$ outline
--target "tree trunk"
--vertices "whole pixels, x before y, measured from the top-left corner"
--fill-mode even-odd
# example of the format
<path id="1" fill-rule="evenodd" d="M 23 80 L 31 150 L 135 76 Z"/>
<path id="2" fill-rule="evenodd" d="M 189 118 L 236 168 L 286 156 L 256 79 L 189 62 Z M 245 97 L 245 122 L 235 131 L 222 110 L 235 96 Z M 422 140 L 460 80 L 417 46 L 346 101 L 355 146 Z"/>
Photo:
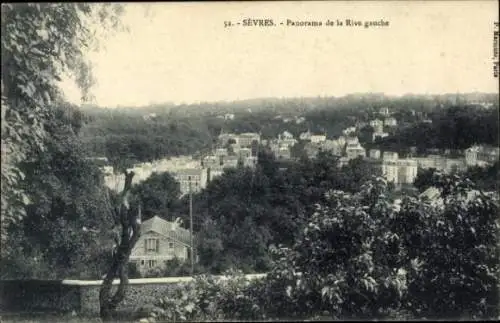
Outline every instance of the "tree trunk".
<path id="1" fill-rule="evenodd" d="M 121 195 L 118 208 L 114 212 L 116 217 L 119 219 L 121 227 L 121 236 L 120 243 L 113 256 L 112 263 L 101 286 L 99 295 L 100 307 L 100 315 L 102 320 L 108 320 L 112 319 L 120 302 L 124 299 L 128 285 L 128 263 L 131 252 L 139 237 L 140 233 L 141 210 L 139 205 L 137 213 L 131 210 L 129 203 L 129 198 L 132 181 L 134 175 L 133 171 L 129 173 L 125 172 L 125 185 Z M 120 278 L 120 282 L 117 291 L 113 294 L 111 293 L 113 282 L 116 277 Z"/>

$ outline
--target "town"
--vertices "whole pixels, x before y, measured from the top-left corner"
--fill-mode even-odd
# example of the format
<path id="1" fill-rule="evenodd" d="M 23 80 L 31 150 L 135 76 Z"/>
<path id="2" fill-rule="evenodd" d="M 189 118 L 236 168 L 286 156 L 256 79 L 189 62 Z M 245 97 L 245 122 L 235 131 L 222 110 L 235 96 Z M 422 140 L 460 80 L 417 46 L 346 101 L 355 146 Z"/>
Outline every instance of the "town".
<path id="1" fill-rule="evenodd" d="M 417 169 L 434 169 L 447 173 L 453 173 L 465 170 L 469 167 L 479 166 L 483 167 L 494 164 L 500 157 L 500 148 L 489 145 L 475 145 L 463 150 L 451 149 L 429 149 L 429 154 L 423 155 L 418 155 L 416 147 L 409 147 L 410 153 L 405 156 L 400 156 L 397 152 L 385 151 L 378 149 L 364 149 L 355 133 L 366 124 L 360 122 L 355 126 L 343 129 L 343 135 L 336 138 L 328 138 L 328 134 L 320 133 L 302 132 L 297 139 L 286 130 L 276 138 L 268 139 L 262 139 L 260 133 L 221 133 L 218 137 L 216 145 L 210 153 L 203 156 L 197 160 L 190 156 L 179 156 L 135 165 L 128 171 L 135 171 L 134 184 L 146 179 L 154 173 L 171 172 L 180 184 L 182 194 L 187 194 L 191 191 L 197 192 L 205 188 L 208 182 L 221 175 L 226 168 L 235 168 L 240 164 L 244 167 L 255 167 L 258 162 L 258 146 L 269 148 L 278 160 L 293 160 L 291 150 L 298 142 L 303 142 L 305 152 L 309 158 L 315 158 L 320 151 L 329 152 L 339 157 L 338 167 L 347 165 L 350 160 L 361 158 L 369 162 L 381 170 L 387 181 L 393 183 L 397 187 L 412 185 L 417 175 Z M 372 141 L 386 137 L 390 134 L 383 129 L 396 127 L 398 121 L 393 117 L 387 107 L 382 107 L 379 112 L 379 117 L 370 121 L 369 125 L 374 129 Z M 112 166 L 103 166 L 102 169 L 105 174 L 106 185 L 113 190 L 122 191 L 125 178 L 123 174 L 115 174 Z M 227 114 L 221 117 L 227 120 L 234 120 L 234 114 Z M 302 123 L 304 117 L 300 117 L 297 122 Z M 96 157 L 106 162 L 107 158 Z M 289 118 L 285 118 L 283 122 L 289 122 Z M 431 120 L 424 120 L 427 124 Z"/>
<path id="2" fill-rule="evenodd" d="M 498 1 L 423 6 L 417 2 L 363 4 L 328 2 L 253 3 L 2 3 L 0 290 L 0 323 L 96 322 L 153 323 L 158 322 L 369 321 L 428 320 L 476 321 L 500 319 L 500 204 L 498 183 L 500 175 L 499 98 L 496 68 L 488 36 L 497 24 Z M 498 46 L 496 33 L 490 39 Z"/>

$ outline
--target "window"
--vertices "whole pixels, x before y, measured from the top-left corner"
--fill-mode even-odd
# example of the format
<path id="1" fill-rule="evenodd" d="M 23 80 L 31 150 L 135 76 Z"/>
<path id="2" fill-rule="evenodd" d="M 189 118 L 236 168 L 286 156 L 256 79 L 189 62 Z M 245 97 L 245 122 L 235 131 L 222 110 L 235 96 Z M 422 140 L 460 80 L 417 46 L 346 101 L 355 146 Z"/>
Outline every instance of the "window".
<path id="1" fill-rule="evenodd" d="M 155 260 L 148 260 L 148 267 L 151 268 L 155 267 L 157 263 L 157 261 Z"/>
<path id="2" fill-rule="evenodd" d="M 174 248 L 174 243 L 172 242 L 169 243 L 169 248 L 172 249 Z"/>
<path id="3" fill-rule="evenodd" d="M 141 260 L 140 264 L 142 265 L 140 266 L 144 266 L 145 262 L 144 260 Z"/>
<path id="4" fill-rule="evenodd" d="M 159 252 L 159 239 L 147 239 L 145 240 L 146 246 L 146 252 Z"/>

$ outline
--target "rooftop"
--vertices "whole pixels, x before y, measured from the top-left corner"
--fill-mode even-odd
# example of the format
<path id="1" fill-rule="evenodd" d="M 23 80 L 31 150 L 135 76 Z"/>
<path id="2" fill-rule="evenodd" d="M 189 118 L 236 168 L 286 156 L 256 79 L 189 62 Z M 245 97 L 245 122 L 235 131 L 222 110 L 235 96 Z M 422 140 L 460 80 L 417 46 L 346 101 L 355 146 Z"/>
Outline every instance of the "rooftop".
<path id="1" fill-rule="evenodd" d="M 170 222 L 163 219 L 158 216 L 155 216 L 145 221 L 141 225 L 141 234 L 152 231 L 165 236 L 170 237 L 183 243 L 189 246 L 190 242 L 190 236 L 189 231 L 179 226 L 179 224 L 175 222 Z"/>

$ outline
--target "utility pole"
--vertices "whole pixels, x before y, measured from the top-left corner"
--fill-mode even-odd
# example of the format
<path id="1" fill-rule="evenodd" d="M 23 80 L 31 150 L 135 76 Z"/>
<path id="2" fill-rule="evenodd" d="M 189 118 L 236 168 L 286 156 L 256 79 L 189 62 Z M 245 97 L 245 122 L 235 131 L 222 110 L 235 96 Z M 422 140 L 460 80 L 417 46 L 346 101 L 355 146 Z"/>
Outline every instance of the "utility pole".
<path id="1" fill-rule="evenodd" d="M 190 223 L 190 238 L 191 258 L 190 256 L 191 264 L 191 276 L 195 275 L 194 274 L 194 258 L 193 239 L 193 216 L 192 207 L 193 209 L 192 200 L 192 184 L 191 177 L 189 177 L 189 203 Z"/>

